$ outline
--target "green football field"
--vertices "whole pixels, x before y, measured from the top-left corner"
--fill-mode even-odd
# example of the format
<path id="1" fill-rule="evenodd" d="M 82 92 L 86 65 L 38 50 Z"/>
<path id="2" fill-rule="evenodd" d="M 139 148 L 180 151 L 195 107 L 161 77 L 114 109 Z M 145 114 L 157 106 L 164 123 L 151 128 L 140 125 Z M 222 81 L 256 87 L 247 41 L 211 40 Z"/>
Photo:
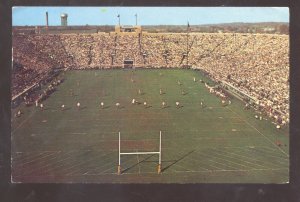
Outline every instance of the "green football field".
<path id="1" fill-rule="evenodd" d="M 12 181 L 17 182 L 49 182 L 124 183 L 285 183 L 289 181 L 289 133 L 287 128 L 277 130 L 266 116 L 263 120 L 255 119 L 256 112 L 252 110 L 244 110 L 244 103 L 232 97 L 232 104 L 223 107 L 219 98 L 210 93 L 200 79 L 213 85 L 211 81 L 198 71 L 174 69 L 170 70 L 148 69 L 142 70 L 100 70 L 68 71 L 60 75 L 66 79 L 49 98 L 43 102 L 45 107 L 43 111 L 34 106 L 26 107 L 22 105 L 12 110 Z M 121 155 L 122 175 L 117 175 L 118 157 L 118 133 L 121 132 L 121 152 L 148 152 L 159 151 L 159 134 L 162 130 L 162 174 L 157 174 L 158 154 L 134 155 Z M 24 113 L 18 118 L 13 117 L 14 113 L 20 109 Z M 160 107 L 163 100 L 168 105 L 164 108 Z M 131 104 L 132 99 L 136 99 L 140 104 Z M 77 101 L 81 103 L 80 111 L 76 106 Z M 65 111 L 61 110 L 61 104 L 65 104 Z M 120 103 L 120 108 L 115 107 L 116 102 Z M 179 102 L 181 107 L 176 107 L 175 102 Z M 100 102 L 104 102 L 104 108 L 100 107 Z M 147 101 L 147 108 L 142 104 Z M 276 144 L 281 141 L 280 147 Z M 70 94 L 71 88 L 74 94 Z M 200 106 L 203 101 L 204 107 Z M 194 76 L 197 81 L 193 81 Z"/>

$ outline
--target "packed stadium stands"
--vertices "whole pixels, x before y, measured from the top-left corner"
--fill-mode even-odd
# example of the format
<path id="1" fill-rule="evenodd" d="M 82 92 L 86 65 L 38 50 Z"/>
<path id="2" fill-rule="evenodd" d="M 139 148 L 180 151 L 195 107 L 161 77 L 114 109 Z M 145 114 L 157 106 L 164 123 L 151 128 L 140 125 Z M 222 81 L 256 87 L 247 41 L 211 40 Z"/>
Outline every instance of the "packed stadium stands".
<path id="1" fill-rule="evenodd" d="M 135 67 L 154 68 L 187 68 L 204 70 L 214 81 L 225 81 L 257 99 L 256 104 L 271 116 L 277 118 L 280 114 L 280 119 L 289 123 L 289 35 L 255 34 L 209 33 L 191 33 L 187 34 L 161 33 L 126 34 L 104 33 L 96 34 L 69 34 L 37 35 L 13 35 L 13 60 L 12 85 L 12 96 L 15 96 L 33 84 L 44 79 L 46 73 L 54 69 L 85 69 L 122 68 L 125 60 L 133 60 Z"/>

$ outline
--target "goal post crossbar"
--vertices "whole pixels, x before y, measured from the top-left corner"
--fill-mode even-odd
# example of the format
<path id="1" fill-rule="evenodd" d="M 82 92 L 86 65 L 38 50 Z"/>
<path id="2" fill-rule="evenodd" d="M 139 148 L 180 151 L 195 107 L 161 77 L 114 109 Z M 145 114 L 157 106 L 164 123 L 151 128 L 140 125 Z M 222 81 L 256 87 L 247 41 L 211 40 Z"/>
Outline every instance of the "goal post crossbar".
<path id="1" fill-rule="evenodd" d="M 119 148 L 118 152 L 119 156 L 118 169 L 118 174 L 121 174 L 121 155 L 142 155 L 153 154 L 157 154 L 159 155 L 158 166 L 158 172 L 160 175 L 161 171 L 161 130 L 160 132 L 160 137 L 159 146 L 159 150 L 158 152 L 154 151 L 150 152 L 152 151 L 146 152 L 121 152 L 121 134 L 119 131 Z"/>
<path id="2" fill-rule="evenodd" d="M 120 155 L 132 155 L 145 154 L 160 154 L 160 152 L 130 152 L 128 153 L 120 153 Z"/>

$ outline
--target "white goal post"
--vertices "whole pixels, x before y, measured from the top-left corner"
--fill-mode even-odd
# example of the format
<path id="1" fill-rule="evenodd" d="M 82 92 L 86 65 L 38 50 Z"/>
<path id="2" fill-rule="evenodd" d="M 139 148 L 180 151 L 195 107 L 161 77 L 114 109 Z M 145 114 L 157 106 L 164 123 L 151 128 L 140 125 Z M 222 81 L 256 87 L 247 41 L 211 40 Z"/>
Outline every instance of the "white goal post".
<path id="1" fill-rule="evenodd" d="M 119 155 L 118 170 L 118 174 L 120 175 L 122 173 L 121 168 L 121 155 L 141 155 L 154 154 L 158 154 L 159 156 L 158 164 L 158 168 L 157 169 L 159 175 L 161 172 L 161 130 L 160 132 L 160 137 L 159 146 L 159 150 L 158 152 L 154 151 L 150 152 L 121 152 L 121 134 L 119 131 L 119 147 L 118 151 Z"/>

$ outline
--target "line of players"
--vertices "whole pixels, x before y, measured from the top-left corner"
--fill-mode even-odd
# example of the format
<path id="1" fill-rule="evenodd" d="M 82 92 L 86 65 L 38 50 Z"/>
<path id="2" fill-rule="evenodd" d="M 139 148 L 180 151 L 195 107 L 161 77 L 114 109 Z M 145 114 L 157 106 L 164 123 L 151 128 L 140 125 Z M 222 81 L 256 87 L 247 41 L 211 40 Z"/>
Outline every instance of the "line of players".
<path id="1" fill-rule="evenodd" d="M 161 108 L 166 108 L 168 106 L 166 102 L 164 100 L 161 104 Z M 136 104 L 140 104 L 141 103 L 136 100 L 137 99 L 132 99 L 131 103 L 132 105 Z M 44 110 L 44 106 L 42 102 L 40 105 L 36 104 L 36 107 L 40 107 L 41 110 Z M 79 102 L 77 102 L 76 106 L 79 111 L 81 108 L 81 103 Z M 175 102 L 176 107 L 179 108 L 183 106 L 179 104 L 181 103 L 177 101 L 178 102 Z M 101 102 L 100 104 L 100 108 L 103 109 L 105 108 L 104 102 Z M 145 108 L 150 107 L 146 101 L 144 102 L 143 103 L 143 104 Z M 117 108 L 121 108 L 121 104 L 118 102 L 115 104 Z M 66 107 L 63 103 L 61 106 L 61 109 L 62 111 L 65 110 L 65 106 Z M 17 116 L 20 116 L 22 112 L 19 110 L 17 114 Z M 204 102 L 201 102 L 201 106 L 204 106 L 203 103 Z"/>
<path id="2" fill-rule="evenodd" d="M 35 105 L 36 107 L 40 107 L 41 110 L 44 110 L 44 104 L 42 103 L 39 104 L 37 99 L 35 102 Z M 140 102 L 133 98 L 131 102 L 132 105 L 138 104 L 142 104 Z M 164 100 L 161 104 L 161 108 L 167 108 L 168 106 L 166 102 Z M 181 105 L 179 101 L 177 101 L 175 102 L 176 108 L 180 108 L 184 106 L 182 105 Z M 143 104 L 145 108 L 152 107 L 145 101 L 144 100 Z M 76 104 L 77 109 L 80 110 L 81 108 L 81 104 L 82 103 L 78 102 Z M 103 109 L 105 108 L 104 103 L 105 102 L 101 102 L 100 104 L 100 108 Z M 121 105 L 118 101 L 115 105 L 118 109 L 121 108 Z M 61 110 L 64 111 L 66 107 L 65 103 L 61 105 Z M 18 117 L 20 117 L 22 113 L 20 110 L 19 110 L 15 116 Z M 160 87 L 159 94 L 161 95 L 165 94 L 165 93 Z M 74 93 L 72 89 L 70 91 L 70 95 L 74 97 Z M 202 100 L 200 103 L 200 104 L 202 108 L 205 106 Z M 142 92 L 139 88 L 138 93 L 140 95 L 142 95 Z M 222 105 L 225 106 L 225 100 L 222 100 Z M 185 95 L 186 93 L 183 89 L 182 91 L 182 95 Z M 178 80 L 178 85 L 182 85 L 183 84 L 179 81 Z M 194 76 L 193 81 L 196 82 L 196 78 Z M 77 82 L 77 86 L 81 85 L 79 83 L 79 82 Z M 231 103 L 230 99 L 228 104 L 232 104 Z"/>

